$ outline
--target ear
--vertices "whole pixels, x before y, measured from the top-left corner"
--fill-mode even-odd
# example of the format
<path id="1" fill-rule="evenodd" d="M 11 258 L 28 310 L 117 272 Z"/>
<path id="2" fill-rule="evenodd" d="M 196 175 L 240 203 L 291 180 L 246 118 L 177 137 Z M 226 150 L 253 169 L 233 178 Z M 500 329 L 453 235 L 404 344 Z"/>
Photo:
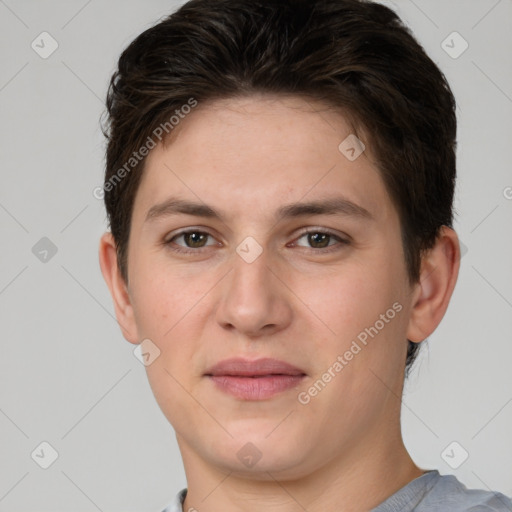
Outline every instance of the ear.
<path id="1" fill-rule="evenodd" d="M 100 240 L 99 251 L 99 260 L 102 273 L 112 297 L 115 310 L 116 317 L 122 331 L 124 338 L 131 343 L 138 344 L 139 342 L 134 314 L 127 286 L 121 275 L 118 265 L 115 240 L 110 232 L 105 232 Z"/>
<path id="2" fill-rule="evenodd" d="M 446 311 L 457 280 L 460 264 L 460 247 L 458 237 L 454 230 L 446 226 L 442 226 L 434 247 L 425 254 L 422 259 L 420 275 L 420 282 L 415 285 L 407 335 L 407 339 L 413 342 L 421 342 L 434 332 L 441 321 Z"/>

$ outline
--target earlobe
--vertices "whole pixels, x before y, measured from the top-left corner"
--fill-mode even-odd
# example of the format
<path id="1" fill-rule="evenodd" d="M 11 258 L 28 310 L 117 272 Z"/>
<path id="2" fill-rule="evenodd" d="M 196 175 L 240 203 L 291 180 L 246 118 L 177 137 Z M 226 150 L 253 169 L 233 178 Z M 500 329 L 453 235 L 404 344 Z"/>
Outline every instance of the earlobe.
<path id="1" fill-rule="evenodd" d="M 111 294 L 115 310 L 116 317 L 122 331 L 124 338 L 128 341 L 135 344 L 139 343 L 132 305 L 126 284 L 122 277 L 118 267 L 116 247 L 112 234 L 109 232 L 105 232 L 100 239 L 99 252 L 99 260 L 100 266 L 103 276 Z"/>
<path id="2" fill-rule="evenodd" d="M 460 248 L 457 235 L 453 229 L 443 225 L 440 231 L 435 246 L 426 253 L 422 259 L 420 281 L 414 290 L 413 301 L 411 305 L 411 312 L 407 335 L 407 339 L 414 342 L 421 342 L 433 333 L 441 321 L 447 309 L 457 280 L 460 264 Z"/>

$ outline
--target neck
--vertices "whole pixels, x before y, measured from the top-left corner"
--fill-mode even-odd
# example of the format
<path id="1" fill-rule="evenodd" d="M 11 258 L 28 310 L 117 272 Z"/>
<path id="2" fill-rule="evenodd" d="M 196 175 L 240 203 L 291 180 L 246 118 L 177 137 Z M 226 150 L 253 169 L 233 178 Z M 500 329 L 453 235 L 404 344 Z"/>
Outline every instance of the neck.
<path id="1" fill-rule="evenodd" d="M 255 473 L 253 478 L 238 476 L 228 468 L 213 467 L 202 459 L 178 436 L 178 441 L 183 458 L 188 485 L 188 491 L 183 507 L 184 511 L 258 512 L 264 510 L 275 512 L 340 512 L 353 512 L 372 509 L 414 479 L 425 473 L 415 465 L 405 448 L 400 433 L 393 440 L 374 431 L 370 444 L 367 439 L 330 460 L 324 465 L 309 472 L 300 478 L 280 480 L 278 475 L 271 472 Z"/>

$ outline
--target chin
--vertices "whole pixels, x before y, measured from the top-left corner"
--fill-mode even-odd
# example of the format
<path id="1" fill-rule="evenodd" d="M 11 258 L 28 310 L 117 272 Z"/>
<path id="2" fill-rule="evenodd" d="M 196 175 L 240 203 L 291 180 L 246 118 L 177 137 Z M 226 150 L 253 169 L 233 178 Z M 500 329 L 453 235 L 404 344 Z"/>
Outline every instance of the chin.
<path id="1" fill-rule="evenodd" d="M 288 479 L 300 478 L 302 472 L 305 476 L 308 472 L 305 468 L 300 469 L 307 457 L 308 450 L 298 438 L 287 433 L 286 437 L 278 436 L 272 439 L 273 434 L 267 437 L 269 430 L 258 430 L 251 436 L 251 429 L 246 429 L 244 436 L 235 436 L 224 443 L 213 443 L 209 446 L 207 457 L 214 464 L 226 471 L 244 477 L 261 480 L 271 480 L 271 476 Z"/>

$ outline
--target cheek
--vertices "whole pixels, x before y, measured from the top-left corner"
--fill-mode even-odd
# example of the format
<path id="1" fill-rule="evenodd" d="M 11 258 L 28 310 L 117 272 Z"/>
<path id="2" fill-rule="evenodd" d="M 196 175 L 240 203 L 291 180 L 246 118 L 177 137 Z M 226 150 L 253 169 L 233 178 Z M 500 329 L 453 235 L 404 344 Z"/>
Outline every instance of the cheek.
<path id="1" fill-rule="evenodd" d="M 301 276 L 302 284 L 302 291 L 297 294 L 305 298 L 305 302 L 313 313 L 326 325 L 334 336 L 342 340 L 351 338 L 376 321 L 397 299 L 394 287 L 388 278 L 382 275 L 374 268 L 362 265 L 358 267 L 353 265 L 349 268 L 341 268 L 336 272 L 322 277 L 316 276 L 305 280 Z"/>
<path id="2" fill-rule="evenodd" d="M 328 287 L 324 291 L 320 288 L 304 287 L 304 293 L 310 289 L 308 305 L 330 329 L 322 329 L 326 334 L 316 339 L 316 348 L 313 352 L 317 358 L 316 371 L 309 385 L 315 387 L 319 379 L 328 383 L 317 398 L 313 398 L 304 411 L 312 417 L 328 417 L 334 431 L 346 429 L 348 424 L 353 424 L 356 431 L 363 426 L 372 423 L 371 417 L 380 414 L 391 387 L 398 396 L 406 350 L 404 318 L 407 313 L 399 288 L 388 269 L 378 265 L 374 267 L 366 267 L 357 272 L 356 268 L 321 281 Z"/>
<path id="3" fill-rule="evenodd" d="M 406 349 L 405 333 L 407 324 L 406 319 L 407 314 L 403 287 L 399 286 L 404 278 L 395 258 L 381 252 L 381 257 L 366 261 L 361 260 L 356 264 L 348 266 L 321 278 L 302 280 L 302 290 L 297 294 L 303 298 L 309 309 L 314 314 L 311 318 L 316 322 L 323 333 L 317 340 L 317 353 L 322 354 L 322 364 L 328 368 L 341 355 L 347 354 L 348 365 L 359 370 L 353 377 L 366 379 L 370 368 L 384 375 L 400 366 Z"/>
<path id="4" fill-rule="evenodd" d="M 196 376 L 196 356 L 201 338 L 202 325 L 200 316 L 205 314 L 205 304 L 200 300 L 206 293 L 209 287 L 206 283 L 198 283 L 194 280 L 190 281 L 163 267 L 159 269 L 153 265 L 151 273 L 141 274 L 134 291 L 137 298 L 134 309 L 137 324 L 142 337 L 151 339 L 157 346 L 160 351 L 159 356 L 146 368 L 147 378 L 157 402 L 169 421 L 174 425 L 180 424 L 179 412 L 193 408 L 194 403 L 190 397 L 192 376 Z"/>
<path id="5" fill-rule="evenodd" d="M 179 269 L 173 268 L 155 258 L 145 266 L 141 266 L 138 270 L 137 278 L 133 284 L 133 304 L 136 321 L 141 333 L 150 338 L 161 339 L 164 344 L 167 338 L 183 323 L 189 323 L 189 316 L 209 289 L 208 282 L 180 275 Z"/>
<path id="6" fill-rule="evenodd" d="M 205 337 L 205 326 L 212 313 L 211 304 L 208 293 L 217 281 L 214 275 L 196 276 L 182 276 L 178 268 L 167 265 L 160 266 L 153 264 L 151 273 L 141 274 L 135 288 L 136 302 L 134 306 L 135 319 L 141 338 L 148 338 L 154 342 L 160 351 L 159 357 L 151 365 L 146 367 L 147 375 L 156 398 L 162 407 L 166 407 L 165 403 L 172 396 L 173 403 L 180 400 L 181 395 L 186 394 L 185 389 L 191 390 L 196 381 L 203 363 L 202 353 Z"/>
<path id="7" fill-rule="evenodd" d="M 144 280 L 140 280 L 138 286 L 134 288 L 134 294 L 136 298 L 133 303 L 135 319 L 140 333 L 151 339 L 160 339 L 164 334 L 172 325 L 173 316 L 179 303 L 177 298 L 171 291 L 170 283 L 162 277 L 157 280 L 150 278 Z"/>

